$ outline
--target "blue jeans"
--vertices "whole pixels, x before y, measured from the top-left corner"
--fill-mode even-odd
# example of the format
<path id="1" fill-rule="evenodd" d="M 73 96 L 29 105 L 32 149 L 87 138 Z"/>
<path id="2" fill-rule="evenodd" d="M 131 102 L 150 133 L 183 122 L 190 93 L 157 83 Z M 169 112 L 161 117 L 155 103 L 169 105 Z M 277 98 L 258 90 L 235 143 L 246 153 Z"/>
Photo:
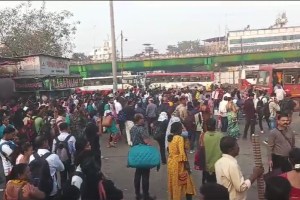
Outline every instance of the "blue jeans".
<path id="1" fill-rule="evenodd" d="M 269 118 L 270 126 L 270 130 L 272 130 L 276 128 L 276 119 L 272 117 Z"/>

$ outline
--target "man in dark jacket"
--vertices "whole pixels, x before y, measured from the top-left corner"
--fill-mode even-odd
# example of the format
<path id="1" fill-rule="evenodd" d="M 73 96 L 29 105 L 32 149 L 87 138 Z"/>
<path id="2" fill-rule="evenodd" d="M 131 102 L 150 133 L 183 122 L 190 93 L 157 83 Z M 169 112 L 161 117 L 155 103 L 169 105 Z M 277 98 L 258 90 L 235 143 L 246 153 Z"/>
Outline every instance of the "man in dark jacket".
<path id="1" fill-rule="evenodd" d="M 256 112 L 253 99 L 254 97 L 254 93 L 250 93 L 248 98 L 245 102 L 244 104 L 245 122 L 246 123 L 245 125 L 243 139 L 247 139 L 247 135 L 249 127 L 250 127 L 250 133 L 251 135 L 254 134 L 255 130 L 255 124 L 256 116 L 255 114 Z"/>

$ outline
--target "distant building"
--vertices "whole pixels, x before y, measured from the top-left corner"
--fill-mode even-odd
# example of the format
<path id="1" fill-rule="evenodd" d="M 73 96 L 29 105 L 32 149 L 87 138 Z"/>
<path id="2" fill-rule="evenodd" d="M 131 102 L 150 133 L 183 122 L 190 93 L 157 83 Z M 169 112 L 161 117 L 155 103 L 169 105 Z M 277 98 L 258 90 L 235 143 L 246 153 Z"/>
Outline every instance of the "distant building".
<path id="1" fill-rule="evenodd" d="M 226 52 L 227 50 L 227 41 L 225 36 L 221 37 L 216 37 L 203 40 L 204 44 L 203 44 L 206 53 L 219 53 Z"/>
<path id="2" fill-rule="evenodd" d="M 112 57 L 112 46 L 110 41 L 106 40 L 105 42 L 104 40 L 104 43 L 102 47 L 94 49 L 94 50 L 91 55 L 92 57 L 91 59 L 94 61 L 111 61 Z M 117 56 L 118 58 L 118 55 Z"/>
<path id="3" fill-rule="evenodd" d="M 228 46 L 228 51 L 231 53 L 243 53 L 261 51 L 279 50 L 290 49 L 296 49 L 300 47 L 300 26 L 296 26 L 294 27 L 287 27 L 275 28 L 271 27 L 267 29 L 257 29 L 247 30 L 229 31 L 227 36 Z"/>

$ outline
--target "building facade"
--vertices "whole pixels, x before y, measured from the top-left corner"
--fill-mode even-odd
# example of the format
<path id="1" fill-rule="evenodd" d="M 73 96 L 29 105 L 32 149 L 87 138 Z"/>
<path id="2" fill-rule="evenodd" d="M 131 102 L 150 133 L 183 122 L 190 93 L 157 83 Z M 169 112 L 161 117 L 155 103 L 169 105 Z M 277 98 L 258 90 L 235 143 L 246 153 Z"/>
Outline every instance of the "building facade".
<path id="1" fill-rule="evenodd" d="M 228 44 L 228 51 L 231 53 L 242 53 L 262 51 L 279 50 L 283 50 L 296 49 L 300 48 L 300 26 L 293 27 L 272 28 L 266 29 L 256 29 L 248 30 L 232 31 L 228 32 L 227 38 Z"/>

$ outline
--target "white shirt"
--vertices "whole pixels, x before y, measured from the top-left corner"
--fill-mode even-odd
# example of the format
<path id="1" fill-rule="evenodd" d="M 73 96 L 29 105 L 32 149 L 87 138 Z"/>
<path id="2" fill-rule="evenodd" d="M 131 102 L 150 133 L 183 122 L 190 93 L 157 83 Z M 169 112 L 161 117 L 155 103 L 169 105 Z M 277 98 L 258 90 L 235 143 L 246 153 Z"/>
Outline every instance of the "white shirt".
<path id="1" fill-rule="evenodd" d="M 246 200 L 247 195 L 247 191 L 251 186 L 251 182 L 249 179 L 245 180 L 243 176 L 239 165 L 238 164 L 236 159 L 230 155 L 226 154 L 223 154 L 221 158 L 215 163 L 215 170 L 217 182 L 218 184 L 222 185 L 227 188 L 229 192 L 230 200 Z"/>
<path id="2" fill-rule="evenodd" d="M 120 114 L 118 113 L 122 110 L 122 106 L 121 103 L 120 103 L 116 101 L 115 101 L 114 105 L 115 103 L 115 108 L 116 114 Z"/>
<path id="3" fill-rule="evenodd" d="M 13 166 L 12 165 L 10 161 L 5 158 L 6 157 L 1 154 L 3 153 L 0 153 L 0 154 L 2 161 L 4 172 L 5 176 L 9 176 L 8 175 L 12 169 Z M 2 150 L 6 155 L 8 158 L 13 152 L 13 151 L 8 144 L 4 144 L 2 147 Z M 9 142 L 3 139 L 1 139 L 0 141 L 0 145 L 1 144 L 5 142 Z"/>
<path id="4" fill-rule="evenodd" d="M 58 184 L 55 176 L 56 172 L 60 171 L 64 171 L 64 166 L 62 162 L 56 154 L 50 154 L 46 159 L 47 163 L 48 162 L 50 170 L 50 173 L 53 178 L 53 189 L 51 193 L 50 192 L 50 196 L 52 196 L 56 194 L 58 189 Z M 41 156 L 51 151 L 48 150 L 46 149 L 38 149 L 37 153 L 40 157 Z M 29 163 L 35 159 L 33 155 L 31 155 L 29 161 Z"/>
<path id="5" fill-rule="evenodd" d="M 75 186 L 80 190 L 82 182 L 83 182 L 83 180 L 80 176 L 74 175 L 73 174 L 71 181 L 71 185 L 74 185 Z M 80 166 L 81 165 L 77 166 L 76 171 L 78 172 L 82 172 L 82 170 Z M 81 197 L 78 199 L 81 200 Z"/>
<path id="6" fill-rule="evenodd" d="M 222 117 L 227 117 L 227 108 L 226 108 L 228 101 L 222 100 L 219 105 L 219 112 L 221 116 Z"/>
<path id="7" fill-rule="evenodd" d="M 286 93 L 281 87 L 280 89 L 276 89 L 275 92 L 277 100 L 279 101 L 283 100 L 286 94 Z"/>

